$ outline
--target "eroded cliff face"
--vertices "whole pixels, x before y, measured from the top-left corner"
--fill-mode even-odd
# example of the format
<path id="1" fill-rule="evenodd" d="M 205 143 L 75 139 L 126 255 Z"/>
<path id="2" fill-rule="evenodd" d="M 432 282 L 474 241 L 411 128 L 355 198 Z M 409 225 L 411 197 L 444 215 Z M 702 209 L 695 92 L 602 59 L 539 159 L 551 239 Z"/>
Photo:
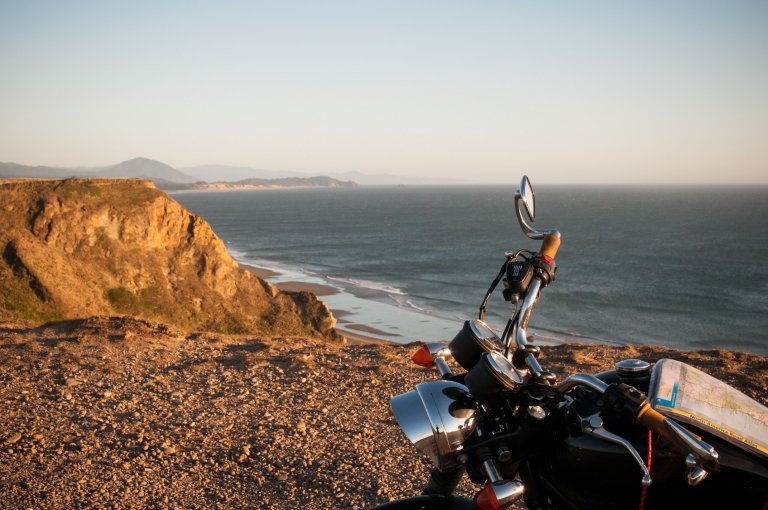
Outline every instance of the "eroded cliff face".
<path id="1" fill-rule="evenodd" d="M 45 320 L 105 314 L 125 314 L 165 323 L 188 331 L 199 330 L 276 335 L 301 335 L 340 339 L 334 328 L 335 321 L 325 305 L 310 293 L 282 292 L 240 267 L 228 254 L 224 245 L 207 223 L 155 188 L 151 181 L 136 179 L 69 179 L 65 180 L 0 180 L 0 317 Z"/>

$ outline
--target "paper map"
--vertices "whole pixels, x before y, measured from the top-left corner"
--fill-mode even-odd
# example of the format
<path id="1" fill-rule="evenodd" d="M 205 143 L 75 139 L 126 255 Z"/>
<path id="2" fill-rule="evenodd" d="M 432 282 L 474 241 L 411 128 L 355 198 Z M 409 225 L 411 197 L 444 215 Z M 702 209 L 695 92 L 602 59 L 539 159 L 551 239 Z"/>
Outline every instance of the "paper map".
<path id="1" fill-rule="evenodd" d="M 692 424 L 709 431 L 739 446 L 744 447 L 764 457 L 768 457 L 768 409 L 744 394 L 713 377 L 693 367 L 671 359 L 664 359 L 659 361 L 654 369 L 654 379 L 651 389 L 651 402 L 656 410 L 674 419 Z"/>

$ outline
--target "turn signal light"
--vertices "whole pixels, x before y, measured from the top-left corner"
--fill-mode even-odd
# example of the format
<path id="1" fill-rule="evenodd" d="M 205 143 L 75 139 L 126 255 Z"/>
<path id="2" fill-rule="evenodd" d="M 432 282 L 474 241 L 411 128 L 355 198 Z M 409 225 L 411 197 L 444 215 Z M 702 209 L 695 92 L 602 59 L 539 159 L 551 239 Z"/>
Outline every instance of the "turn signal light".
<path id="1" fill-rule="evenodd" d="M 485 488 L 478 493 L 475 503 L 481 510 L 500 510 L 499 502 L 493 487 L 490 483 L 486 483 Z"/>
<path id="2" fill-rule="evenodd" d="M 423 367 L 428 368 L 432 367 L 433 363 L 432 356 L 429 347 L 425 344 L 418 349 L 413 355 L 411 359 L 416 364 Z"/>

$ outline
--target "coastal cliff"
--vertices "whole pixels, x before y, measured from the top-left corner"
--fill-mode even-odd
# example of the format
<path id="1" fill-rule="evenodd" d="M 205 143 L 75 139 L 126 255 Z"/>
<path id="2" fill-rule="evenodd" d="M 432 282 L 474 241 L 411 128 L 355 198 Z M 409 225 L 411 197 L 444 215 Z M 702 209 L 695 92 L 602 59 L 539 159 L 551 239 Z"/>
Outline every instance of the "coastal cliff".
<path id="1" fill-rule="evenodd" d="M 223 243 L 203 219 L 186 210 L 146 179 L 76 179 L 54 180 L 12 179 L 0 182 L 0 318 L 33 320 L 38 322 L 96 315 L 128 315 L 162 323 L 187 331 L 205 330 L 232 333 L 309 336 L 340 340 L 332 313 L 314 295 L 304 292 L 283 292 L 240 267 L 229 255 Z"/>

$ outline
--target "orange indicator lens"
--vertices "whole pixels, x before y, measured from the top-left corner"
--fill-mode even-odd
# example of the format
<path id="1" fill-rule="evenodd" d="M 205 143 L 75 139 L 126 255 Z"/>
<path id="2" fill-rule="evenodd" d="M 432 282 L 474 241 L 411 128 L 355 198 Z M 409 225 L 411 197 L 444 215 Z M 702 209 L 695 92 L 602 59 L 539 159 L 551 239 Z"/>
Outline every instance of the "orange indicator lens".
<path id="1" fill-rule="evenodd" d="M 432 367 L 433 363 L 431 354 L 427 345 L 422 345 L 413 355 L 411 359 L 416 364 L 423 367 L 428 368 Z"/>
<path id="2" fill-rule="evenodd" d="M 499 510 L 499 503 L 492 485 L 490 483 L 486 483 L 485 488 L 478 493 L 477 497 L 475 502 L 477 506 L 483 510 Z"/>

